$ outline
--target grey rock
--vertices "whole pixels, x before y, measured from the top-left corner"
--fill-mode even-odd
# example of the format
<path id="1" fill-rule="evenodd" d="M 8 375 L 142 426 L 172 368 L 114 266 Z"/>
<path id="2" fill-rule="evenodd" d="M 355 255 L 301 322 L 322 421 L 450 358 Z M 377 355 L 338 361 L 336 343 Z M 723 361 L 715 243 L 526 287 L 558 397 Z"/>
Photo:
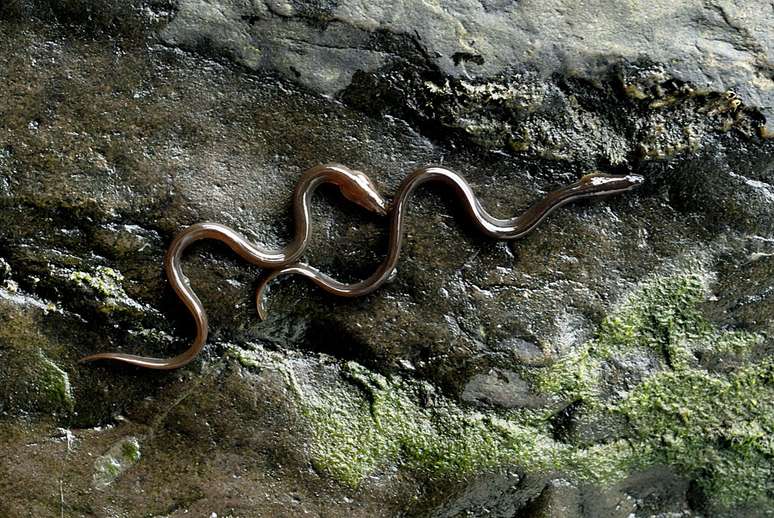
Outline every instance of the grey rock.
<path id="1" fill-rule="evenodd" d="M 486 373 L 474 375 L 465 385 L 461 395 L 463 401 L 485 405 L 489 404 L 504 408 L 537 408 L 546 404 L 545 398 L 540 397 L 534 393 L 528 382 L 522 379 L 516 372 L 493 369 Z"/>
<path id="2" fill-rule="evenodd" d="M 506 361 L 512 361 L 524 365 L 537 366 L 545 364 L 547 355 L 537 344 L 517 337 L 510 337 L 496 344 L 492 344 L 491 348 L 493 352 L 501 354 L 508 359 Z"/>
<path id="3" fill-rule="evenodd" d="M 556 440 L 576 446 L 591 447 L 596 444 L 605 444 L 626 437 L 628 431 L 626 420 L 621 416 L 616 416 L 590 408 L 582 403 L 575 402 L 568 405 L 554 416 L 551 424 L 553 436 Z"/>
<path id="4" fill-rule="evenodd" d="M 76 1 L 18 0 L 0 5 L 0 267 L 0 515 L 202 516 L 394 515 L 593 516 L 677 513 L 735 516 L 771 507 L 769 431 L 774 239 L 774 141 L 767 139 L 763 115 L 771 115 L 770 13 L 749 2 L 628 5 L 512 2 L 396 2 Z M 190 318 L 163 278 L 162 257 L 175 232 L 202 219 L 226 223 L 258 242 L 277 247 L 291 237 L 288 200 L 299 174 L 312 165 L 335 160 L 367 172 L 388 195 L 414 167 L 436 162 L 463 173 L 491 212 L 507 217 L 592 169 L 643 174 L 647 185 L 625 196 L 574 204 L 554 212 L 534 233 L 514 243 L 499 243 L 480 237 L 467 226 L 446 190 L 424 188 L 412 201 L 399 273 L 384 289 L 361 299 L 334 299 L 296 279 L 272 285 L 267 322 L 259 322 L 252 303 L 258 271 L 213 242 L 196 245 L 185 258 L 185 270 L 210 315 L 211 338 L 198 360 L 183 370 L 164 374 L 76 363 L 85 354 L 114 350 L 165 357 L 185 348 L 192 335 Z M 315 235 L 305 259 L 344 280 L 368 276 L 384 255 L 385 221 L 351 206 L 333 189 L 320 191 L 313 208 Z M 656 283 L 646 302 L 635 299 L 650 281 L 687 277 L 701 284 L 699 304 L 691 283 L 674 293 Z M 739 380 L 756 382 L 708 403 L 694 387 L 734 387 Z M 674 382 L 664 394 L 655 389 L 665 375 Z M 635 409 L 620 405 L 639 394 Z"/>
<path id="5" fill-rule="evenodd" d="M 460 516 L 477 516 L 486 515 L 500 517 L 513 516 L 528 502 L 540 494 L 544 481 L 530 479 L 515 471 L 503 471 L 496 473 L 483 475 L 465 485 L 453 497 L 431 512 L 430 516 L 441 518 Z"/>
<path id="6" fill-rule="evenodd" d="M 268 68 L 321 92 L 332 94 L 347 87 L 355 70 L 371 71 L 402 56 L 379 42 L 380 35 L 412 39 L 431 63 L 452 77 L 488 78 L 521 66 L 535 67 L 542 76 L 560 71 L 593 80 L 609 62 L 635 62 L 643 56 L 665 65 L 665 73 L 705 91 L 735 91 L 746 104 L 761 108 L 771 121 L 774 90 L 772 79 L 772 45 L 769 30 L 774 22 L 774 14 L 756 2 L 699 1 L 653 2 L 639 6 L 601 1 L 581 4 L 559 0 L 538 3 L 520 2 L 487 3 L 468 1 L 439 4 L 401 0 L 386 3 L 351 0 L 332 2 L 261 2 L 181 0 L 176 15 L 161 33 L 166 42 L 191 48 L 206 44 L 253 69 Z"/>
<path id="7" fill-rule="evenodd" d="M 695 515 L 690 506 L 691 492 L 689 482 L 665 467 L 656 467 L 646 471 L 636 473 L 620 484 L 602 491 L 593 489 L 584 491 L 583 498 L 583 507 L 585 516 L 608 517 L 625 517 L 633 515 L 684 516 Z"/>
<path id="8" fill-rule="evenodd" d="M 524 515 L 530 518 L 557 518 L 565 516 L 583 516 L 583 509 L 582 492 L 576 487 L 566 481 L 556 480 L 547 485 L 538 497 L 533 500 L 529 505 Z"/>

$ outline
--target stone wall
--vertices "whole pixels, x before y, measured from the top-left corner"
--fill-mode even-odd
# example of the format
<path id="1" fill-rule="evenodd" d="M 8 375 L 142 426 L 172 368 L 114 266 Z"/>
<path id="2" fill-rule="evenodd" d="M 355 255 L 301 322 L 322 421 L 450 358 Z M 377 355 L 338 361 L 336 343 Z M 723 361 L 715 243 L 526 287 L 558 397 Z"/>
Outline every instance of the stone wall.
<path id="1" fill-rule="evenodd" d="M 774 145 L 769 137 L 772 117 L 771 12 L 754 2 L 417 2 L 182 0 L 83 1 L 11 0 L 0 5 L 0 498 L 1 516 L 408 516 L 768 516 L 772 511 L 774 245 Z M 163 276 L 162 258 L 174 234 L 199 220 L 222 222 L 271 248 L 291 239 L 290 194 L 304 169 L 336 161 L 368 173 L 389 198 L 411 169 L 437 163 L 464 174 L 489 211 L 507 218 L 589 171 L 641 174 L 646 184 L 632 193 L 564 206 L 523 239 L 502 243 L 478 235 L 448 190 L 430 185 L 413 196 L 399 271 L 387 287 L 360 299 L 336 299 L 298 279 L 272 284 L 266 322 L 257 318 L 253 297 L 261 272 L 216 243 L 203 242 L 185 256 L 185 271 L 210 316 L 210 340 L 197 361 L 175 372 L 152 372 L 107 364 L 78 364 L 80 356 L 108 350 L 167 357 L 188 347 L 193 323 Z M 314 235 L 305 260 L 347 282 L 367 277 L 385 256 L 387 221 L 346 202 L 334 188 L 320 190 L 313 205 Z"/>

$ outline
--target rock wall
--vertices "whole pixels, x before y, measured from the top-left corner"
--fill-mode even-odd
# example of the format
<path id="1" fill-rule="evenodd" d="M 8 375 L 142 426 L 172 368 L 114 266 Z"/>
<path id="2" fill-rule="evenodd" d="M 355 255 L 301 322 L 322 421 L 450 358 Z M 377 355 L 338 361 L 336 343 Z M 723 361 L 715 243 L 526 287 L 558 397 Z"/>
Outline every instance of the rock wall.
<path id="1" fill-rule="evenodd" d="M 134 0 L 127 2 L 13 0 L 0 5 L 0 434 L 0 516 L 339 516 L 770 516 L 772 509 L 774 242 L 774 146 L 770 136 L 772 87 L 770 12 L 754 2 L 667 2 L 636 5 L 605 2 L 427 2 Z M 336 299 L 297 279 L 272 285 L 267 321 L 257 319 L 252 296 L 261 273 L 218 244 L 203 242 L 185 256 L 185 270 L 211 317 L 211 336 L 203 355 L 180 371 L 163 373 L 77 362 L 83 355 L 110 350 L 165 357 L 184 349 L 193 335 L 191 319 L 165 280 L 161 260 L 175 232 L 199 220 L 219 221 L 268 246 L 282 246 L 291 236 L 290 196 L 299 175 L 310 166 L 333 161 L 367 172 L 389 196 L 412 169 L 435 162 L 465 174 L 487 208 L 507 217 L 591 170 L 642 174 L 647 182 L 633 193 L 562 207 L 523 240 L 505 243 L 479 236 L 445 188 L 425 187 L 413 197 L 399 272 L 385 288 L 360 299 Z M 313 205 L 314 235 L 305 259 L 349 282 L 366 277 L 384 257 L 386 221 L 345 201 L 336 189 L 321 189 Z"/>

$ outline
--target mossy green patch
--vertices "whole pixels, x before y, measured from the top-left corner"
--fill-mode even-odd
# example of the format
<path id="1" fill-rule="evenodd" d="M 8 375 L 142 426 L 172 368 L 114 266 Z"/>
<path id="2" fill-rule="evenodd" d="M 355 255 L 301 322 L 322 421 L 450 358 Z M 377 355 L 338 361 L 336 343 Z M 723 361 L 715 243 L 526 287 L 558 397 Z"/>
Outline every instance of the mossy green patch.
<path id="1" fill-rule="evenodd" d="M 97 307 L 100 312 L 107 313 L 122 311 L 133 313 L 143 313 L 143 307 L 130 297 L 125 291 L 122 285 L 124 277 L 120 272 L 112 268 L 104 266 L 97 266 L 92 273 L 81 271 L 74 271 L 69 274 L 68 279 L 95 294 L 97 298 Z"/>
<path id="2" fill-rule="evenodd" d="M 759 334 L 742 331 L 729 331 L 719 334 L 718 338 L 709 344 L 708 350 L 718 353 L 741 356 L 746 356 L 754 346 L 761 345 L 764 341 L 764 337 Z"/>
<path id="3" fill-rule="evenodd" d="M 367 476 L 372 473 L 389 458 L 397 454 L 398 444 L 394 438 L 382 433 L 373 421 L 367 401 L 362 398 L 354 397 L 345 388 L 340 391 L 331 391 L 307 400 L 302 412 L 312 424 L 314 447 L 313 462 L 317 468 L 352 486 L 356 486 Z"/>
<path id="4" fill-rule="evenodd" d="M 115 444 L 103 455 L 98 458 L 94 464 L 94 473 L 93 477 L 94 485 L 97 489 L 103 489 L 110 485 L 124 472 L 140 460 L 141 453 L 139 440 L 135 437 L 129 435 Z"/>
<path id="5" fill-rule="evenodd" d="M 724 506 L 762 503 L 772 505 L 771 495 L 774 484 L 770 467 L 774 459 L 774 381 L 771 359 L 754 365 L 749 363 L 726 374 L 710 373 L 698 365 L 697 354 L 708 353 L 733 355 L 743 358 L 766 338 L 762 335 L 744 331 L 725 331 L 714 328 L 701 314 L 698 305 L 706 299 L 707 289 L 702 277 L 695 274 L 658 279 L 646 283 L 623 304 L 618 311 L 604 320 L 597 337 L 541 373 L 535 381 L 540 388 L 605 412 L 626 416 L 633 436 L 634 465 L 643 467 L 659 463 L 672 465 L 685 475 L 694 478 L 711 502 Z M 622 356 L 633 351 L 647 349 L 657 352 L 662 364 L 659 371 L 648 377 L 617 402 L 605 402 L 599 396 L 601 364 L 610 358 Z"/>
<path id="6" fill-rule="evenodd" d="M 127 462 L 137 462 L 140 458 L 141 454 L 140 452 L 139 443 L 135 440 L 126 440 L 121 445 L 121 457 Z"/>
<path id="7" fill-rule="evenodd" d="M 728 375 L 711 374 L 703 370 L 691 368 L 661 372 L 644 381 L 619 405 L 612 409 L 628 417 L 636 436 L 643 463 L 660 462 L 669 464 L 694 477 L 704 492 L 722 505 L 749 504 L 770 505 L 774 484 L 771 468 L 774 457 L 774 363 L 769 360 L 757 365 L 750 365 Z"/>
<path id="8" fill-rule="evenodd" d="M 554 410 L 482 411 L 468 409 L 437 393 L 429 384 L 376 374 L 355 363 L 346 364 L 336 382 L 307 385 L 294 381 L 302 412 L 312 428 L 312 454 L 315 467 L 354 487 L 370 475 L 396 464 L 438 478 L 458 478 L 474 472 L 503 465 L 517 465 L 533 473 L 560 473 L 577 481 L 604 484 L 619 481 L 636 470 L 666 463 L 704 488 L 711 505 L 732 506 L 750 502 L 771 505 L 772 481 L 770 466 L 774 460 L 774 365 L 771 360 L 757 364 L 748 363 L 727 373 L 711 373 L 701 367 L 696 356 L 707 351 L 744 355 L 766 338 L 756 333 L 719 330 L 709 323 L 699 309 L 709 292 L 705 276 L 695 273 L 653 279 L 643 284 L 603 321 L 596 337 L 530 378 L 536 389 L 562 400 L 575 401 L 595 415 L 626 420 L 626 437 L 588 446 L 555 440 L 551 429 Z M 658 359 L 656 367 L 630 390 L 621 390 L 612 396 L 601 392 L 604 362 L 640 352 Z"/>
<path id="9" fill-rule="evenodd" d="M 463 409 L 450 399 L 436 394 L 429 385 L 376 374 L 355 363 L 348 363 L 344 370 L 345 379 L 332 390 L 302 393 L 302 412 L 310 422 L 313 432 L 313 461 L 316 467 L 353 487 L 361 483 L 367 476 L 396 463 L 435 478 L 454 479 L 482 470 L 503 465 L 518 465 L 535 472 L 573 471 L 580 480 L 602 483 L 620 479 L 628 472 L 628 464 L 632 456 L 626 443 L 619 442 L 598 446 L 582 452 L 552 439 L 547 420 L 538 418 L 532 411 L 514 412 L 500 415 Z"/>
<path id="10" fill-rule="evenodd" d="M 597 336 L 572 352 L 565 355 L 548 368 L 532 375 L 532 380 L 541 391 L 568 399 L 585 401 L 591 405 L 599 403 L 598 396 L 600 365 L 612 357 L 622 357 L 633 352 L 653 351 L 659 359 L 662 368 L 680 368 L 696 363 L 695 352 L 702 350 L 717 350 L 733 348 L 739 351 L 747 350 L 761 340 L 761 336 L 750 333 L 717 330 L 700 314 L 699 305 L 708 295 L 707 281 L 697 273 L 655 279 L 644 283 L 621 304 L 617 310 L 602 321 Z"/>
<path id="11" fill-rule="evenodd" d="M 116 297 L 123 294 L 123 288 L 121 287 L 124 277 L 120 272 L 108 267 L 98 266 L 93 274 L 88 272 L 76 271 L 70 274 L 69 279 L 90 287 L 104 297 Z"/>
<path id="12" fill-rule="evenodd" d="M 59 346 L 41 330 L 44 326 L 47 307 L 44 302 L 25 295 L 0 289 L 0 378 L 3 382 L 0 386 L 0 413 L 8 410 L 26 412 L 38 412 L 63 415 L 72 411 L 75 403 L 69 376 L 52 358 L 56 359 Z"/>
<path id="13" fill-rule="evenodd" d="M 57 365 L 47 358 L 41 353 L 39 353 L 39 360 L 36 365 L 37 375 L 34 382 L 38 396 L 39 404 L 46 409 L 57 411 L 72 411 L 74 407 L 74 400 L 68 374 Z"/>

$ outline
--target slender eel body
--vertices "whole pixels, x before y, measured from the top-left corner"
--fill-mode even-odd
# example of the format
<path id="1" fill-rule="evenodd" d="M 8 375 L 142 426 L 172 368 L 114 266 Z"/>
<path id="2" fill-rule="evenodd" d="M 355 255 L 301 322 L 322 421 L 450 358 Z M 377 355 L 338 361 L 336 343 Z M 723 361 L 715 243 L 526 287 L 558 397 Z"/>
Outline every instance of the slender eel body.
<path id="1" fill-rule="evenodd" d="M 243 259 L 259 267 L 276 268 L 295 262 L 301 257 L 310 239 L 312 228 L 310 213 L 311 197 L 316 188 L 323 183 L 333 183 L 340 188 L 345 197 L 371 211 L 385 215 L 387 205 L 367 176 L 338 164 L 332 164 L 313 168 L 304 173 L 296 187 L 293 200 L 295 231 L 294 239 L 280 250 L 267 250 L 253 243 L 243 235 L 222 224 L 207 222 L 190 225 L 174 238 L 165 256 L 164 263 L 167 277 L 174 291 L 192 314 L 196 327 L 196 336 L 187 350 L 172 358 L 154 358 L 121 353 L 100 353 L 85 357 L 80 361 L 110 360 L 145 368 L 168 370 L 180 367 L 190 362 L 204 347 L 208 334 L 208 319 L 203 305 L 191 287 L 188 279 L 182 271 L 181 260 L 186 249 L 194 243 L 203 240 L 216 240 L 224 243 Z"/>
<path id="2" fill-rule="evenodd" d="M 448 185 L 455 191 L 471 221 L 483 234 L 496 239 L 511 240 L 523 237 L 537 227 L 542 220 L 557 208 L 576 200 L 619 193 L 633 189 L 643 182 L 643 178 L 636 175 L 616 176 L 599 173 L 588 174 L 576 182 L 552 192 L 518 216 L 508 219 L 498 219 L 489 214 L 483 207 L 464 178 L 455 172 L 439 167 L 427 167 L 415 171 L 403 182 L 391 206 L 388 249 L 387 256 L 371 276 L 361 281 L 349 284 L 342 283 L 306 263 L 296 263 L 274 270 L 261 281 L 256 293 L 256 304 L 259 316 L 266 319 L 265 295 L 269 283 L 281 275 L 296 274 L 306 277 L 327 292 L 341 297 L 356 297 L 365 295 L 377 289 L 393 276 L 399 260 L 409 199 L 417 188 L 428 182 L 438 182 Z"/>
<path id="3" fill-rule="evenodd" d="M 152 369 L 174 369 L 189 363 L 204 347 L 208 334 L 208 319 L 202 303 L 192 289 L 181 267 L 182 255 L 192 243 L 207 239 L 223 242 L 241 257 L 252 264 L 273 270 L 259 285 L 256 296 L 258 313 L 262 319 L 266 317 L 264 302 L 267 285 L 279 276 L 293 273 L 305 276 L 329 293 L 345 297 L 356 297 L 370 293 L 382 286 L 395 272 L 400 254 L 409 199 L 417 188 L 428 182 L 439 182 L 450 186 L 461 201 L 468 217 L 481 232 L 496 239 L 513 240 L 528 234 L 552 211 L 575 200 L 618 193 L 633 189 L 643 182 L 643 178 L 635 175 L 615 176 L 597 173 L 587 175 L 576 182 L 552 192 L 518 216 L 510 219 L 499 219 L 492 216 L 484 209 L 467 182 L 458 174 L 440 167 L 428 167 L 417 170 L 406 178 L 389 208 L 390 221 L 387 257 L 371 276 L 364 280 L 350 284 L 342 283 L 307 264 L 298 262 L 305 250 L 311 234 L 310 205 L 312 194 L 320 184 L 331 183 L 336 184 L 346 198 L 368 210 L 383 215 L 388 215 L 388 206 L 366 174 L 336 164 L 314 167 L 304 174 L 294 192 L 293 200 L 295 229 L 294 240 L 279 250 L 267 250 L 253 243 L 241 234 L 224 225 L 209 222 L 193 224 L 175 237 L 165 257 L 164 264 L 170 285 L 192 314 L 196 327 L 196 337 L 187 350 L 172 358 L 153 358 L 120 353 L 101 353 L 85 357 L 80 361 L 109 360 Z"/>

